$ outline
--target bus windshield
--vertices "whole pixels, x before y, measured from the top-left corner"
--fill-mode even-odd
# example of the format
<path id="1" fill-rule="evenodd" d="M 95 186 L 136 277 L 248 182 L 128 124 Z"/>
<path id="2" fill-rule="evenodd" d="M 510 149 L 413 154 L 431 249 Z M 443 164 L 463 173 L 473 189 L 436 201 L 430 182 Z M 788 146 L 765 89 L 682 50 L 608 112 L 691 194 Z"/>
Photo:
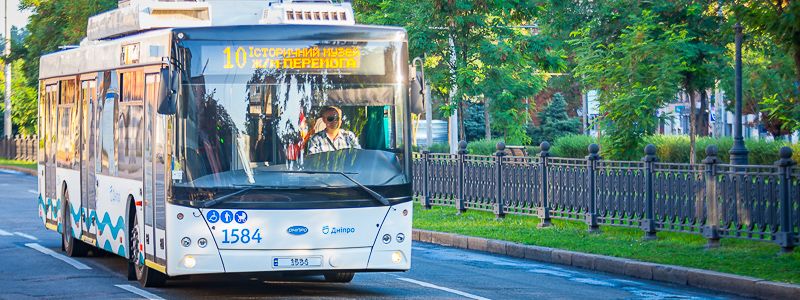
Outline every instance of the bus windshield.
<path id="1" fill-rule="evenodd" d="M 410 181 L 406 165 L 404 127 L 406 83 L 398 69 L 401 65 L 399 45 L 391 42 L 297 41 L 183 41 L 177 46 L 176 55 L 181 66 L 178 113 L 176 127 L 176 156 L 172 168 L 174 187 L 215 188 L 304 189 L 409 185 Z"/>

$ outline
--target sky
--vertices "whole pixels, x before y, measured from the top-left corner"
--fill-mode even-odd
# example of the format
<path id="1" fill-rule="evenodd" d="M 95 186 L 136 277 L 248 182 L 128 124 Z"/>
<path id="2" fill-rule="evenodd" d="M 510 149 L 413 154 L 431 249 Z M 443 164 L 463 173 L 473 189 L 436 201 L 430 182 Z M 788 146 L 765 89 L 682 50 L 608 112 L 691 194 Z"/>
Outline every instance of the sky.
<path id="1" fill-rule="evenodd" d="M 2 0 L 2 5 L 0 5 L 0 18 L 5 17 L 5 7 L 7 3 L 8 9 L 8 16 L 9 26 L 15 26 L 19 28 L 24 27 L 27 23 L 27 19 L 30 15 L 30 11 L 20 12 L 19 9 L 19 4 L 20 0 Z M 4 25 L 3 23 L 4 19 L 0 19 L 0 28 Z M 2 33 L 1 29 L 0 33 Z"/>

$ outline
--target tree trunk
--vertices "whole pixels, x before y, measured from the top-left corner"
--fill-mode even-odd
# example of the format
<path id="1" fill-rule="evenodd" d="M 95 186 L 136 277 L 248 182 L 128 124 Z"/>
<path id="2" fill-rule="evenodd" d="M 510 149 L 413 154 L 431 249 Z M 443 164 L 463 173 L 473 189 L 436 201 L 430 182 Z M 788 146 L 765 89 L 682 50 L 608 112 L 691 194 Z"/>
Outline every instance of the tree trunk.
<path id="1" fill-rule="evenodd" d="M 709 136 L 709 105 L 707 89 L 706 91 L 705 89 L 700 92 L 700 107 L 697 121 L 698 125 L 696 133 L 700 136 Z"/>
<path id="2" fill-rule="evenodd" d="M 696 104 L 695 105 L 696 99 L 696 95 L 695 91 L 691 90 L 686 90 L 689 97 L 690 103 L 690 124 L 689 128 L 690 146 L 690 164 L 694 164 L 696 159 L 695 160 L 696 154 L 696 143 L 695 139 L 697 123 L 697 115 L 695 110 Z"/>
<path id="3" fill-rule="evenodd" d="M 490 117 L 489 108 L 489 99 L 485 99 L 484 102 L 484 113 L 483 111 L 484 117 L 485 140 L 489 140 L 492 138 L 491 133 Z"/>
<path id="4" fill-rule="evenodd" d="M 793 56 L 795 65 L 796 79 L 799 84 L 800 82 L 800 42 L 797 42 L 797 39 L 796 41 L 793 45 Z M 796 85 L 799 90 L 800 86 Z"/>

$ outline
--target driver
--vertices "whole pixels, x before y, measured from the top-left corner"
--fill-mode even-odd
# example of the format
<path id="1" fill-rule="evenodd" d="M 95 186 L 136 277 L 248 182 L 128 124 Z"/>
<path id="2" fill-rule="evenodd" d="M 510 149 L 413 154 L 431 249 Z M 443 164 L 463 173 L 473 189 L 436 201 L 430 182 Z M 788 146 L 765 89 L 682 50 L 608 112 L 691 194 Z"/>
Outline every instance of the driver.
<path id="1" fill-rule="evenodd" d="M 341 109 L 334 106 L 327 106 L 321 109 L 321 118 L 325 125 L 325 130 L 319 131 L 311 137 L 308 143 L 308 150 L 309 154 L 333 151 L 349 148 L 362 149 L 356 136 L 353 132 L 347 130 L 341 129 L 342 120 L 341 115 Z"/>

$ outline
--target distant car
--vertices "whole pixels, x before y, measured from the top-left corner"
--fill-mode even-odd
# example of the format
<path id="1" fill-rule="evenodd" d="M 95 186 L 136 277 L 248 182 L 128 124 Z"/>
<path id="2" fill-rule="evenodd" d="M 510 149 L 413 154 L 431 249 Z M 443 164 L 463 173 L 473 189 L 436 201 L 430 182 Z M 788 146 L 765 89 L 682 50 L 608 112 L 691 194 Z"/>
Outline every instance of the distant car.
<path id="1" fill-rule="evenodd" d="M 432 136 L 432 141 L 434 144 L 441 143 L 448 143 L 448 122 L 443 120 L 431 120 Z M 424 120 L 420 120 L 417 126 L 415 137 L 416 145 L 422 147 L 427 146 L 427 122 Z"/>

